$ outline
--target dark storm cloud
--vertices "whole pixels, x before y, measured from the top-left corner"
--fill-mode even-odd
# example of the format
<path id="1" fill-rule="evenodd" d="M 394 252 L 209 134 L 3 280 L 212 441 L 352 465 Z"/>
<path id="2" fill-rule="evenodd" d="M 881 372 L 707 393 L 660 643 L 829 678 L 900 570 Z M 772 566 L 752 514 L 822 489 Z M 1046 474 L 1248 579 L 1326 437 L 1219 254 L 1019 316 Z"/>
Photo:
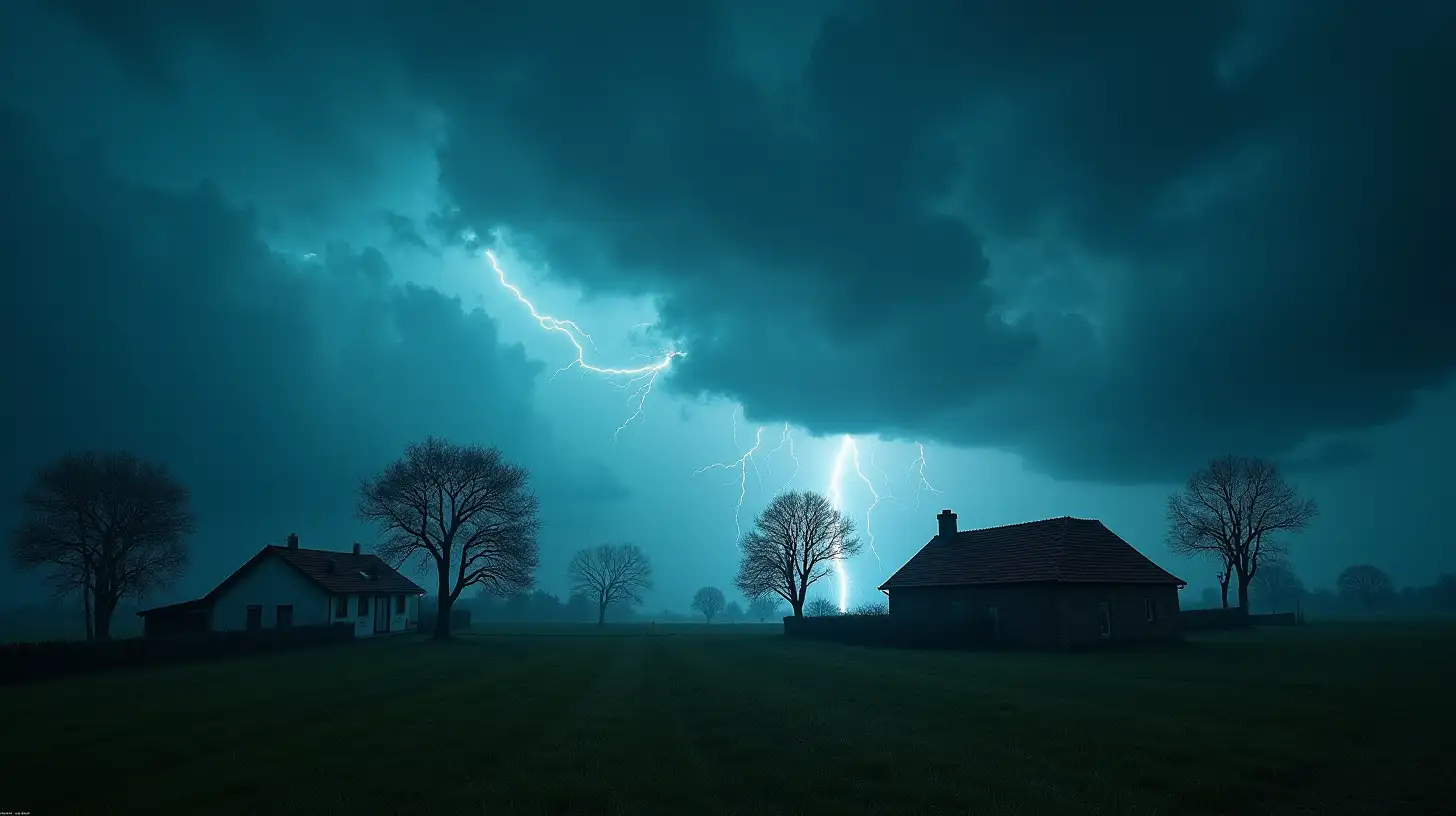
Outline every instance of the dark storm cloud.
<path id="1" fill-rule="evenodd" d="M 392 281 L 389 265 L 376 250 L 335 246 L 310 263 L 282 257 L 260 240 L 256 218 L 207 186 L 184 193 L 163 192 L 118 179 L 84 156 L 56 154 L 41 145 L 37 134 L 0 115 L 0 172 L 8 190 L 0 205 L 0 266 L 6 270 L 7 295 L 0 303 L 0 341 L 8 361 L 0 371 L 0 426 L 6 434 L 5 492 L 16 496 L 33 465 L 66 449 L 122 447 L 168 463 L 193 491 L 198 508 L 202 581 L 252 548 L 296 530 L 324 546 L 345 546 L 326 537 L 349 534 L 356 481 L 397 455 L 405 443 L 432 433 L 464 441 L 501 442 L 509 454 L 532 463 L 539 491 L 578 501 L 620 497 L 624 489 L 589 462 L 562 461 L 532 414 L 533 384 L 541 369 L 519 346 L 502 344 L 490 317 L 434 290 Z"/>
<path id="2" fill-rule="evenodd" d="M 413 90 L 445 117 L 440 182 L 459 209 L 455 219 L 482 229 L 505 223 L 562 274 L 593 290 L 658 295 L 665 325 L 691 353 L 667 382 L 680 391 L 723 393 L 743 401 L 749 417 L 793 419 L 817 431 L 877 432 L 1014 450 L 1051 474 L 1113 480 L 1177 477 L 1206 456 L 1228 450 L 1284 454 L 1308 439 L 1391 421 L 1407 412 L 1416 393 L 1443 381 L 1456 358 L 1456 328 L 1444 313 L 1454 294 L 1439 214 L 1453 178 L 1453 12 L 1449 4 L 1102 3 L 876 2 L 827 20 L 796 66 L 779 38 L 740 5 L 648 0 L 633 3 L 393 4 L 383 18 L 343 23 L 329 49 L 391 47 Z M 358 77 L 319 70 L 309 82 L 348 85 Z M 258 48 L 257 63 L 297 65 Z M 148 40 L 111 38 L 123 50 Z"/>

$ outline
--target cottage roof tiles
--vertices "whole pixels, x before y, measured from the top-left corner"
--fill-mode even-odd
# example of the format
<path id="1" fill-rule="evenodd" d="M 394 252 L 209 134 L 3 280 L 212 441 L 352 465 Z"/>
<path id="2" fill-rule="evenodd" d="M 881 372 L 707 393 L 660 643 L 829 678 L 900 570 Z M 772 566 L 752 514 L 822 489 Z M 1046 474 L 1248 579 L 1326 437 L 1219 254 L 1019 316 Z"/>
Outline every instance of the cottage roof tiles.
<path id="1" fill-rule="evenodd" d="M 924 586 L 950 586 L 1044 582 L 1071 583 L 1168 584 L 1182 585 L 1186 583 L 1161 568 L 1097 520 L 1065 517 L 960 532 L 948 541 L 937 535 L 879 588 L 883 589 Z"/>

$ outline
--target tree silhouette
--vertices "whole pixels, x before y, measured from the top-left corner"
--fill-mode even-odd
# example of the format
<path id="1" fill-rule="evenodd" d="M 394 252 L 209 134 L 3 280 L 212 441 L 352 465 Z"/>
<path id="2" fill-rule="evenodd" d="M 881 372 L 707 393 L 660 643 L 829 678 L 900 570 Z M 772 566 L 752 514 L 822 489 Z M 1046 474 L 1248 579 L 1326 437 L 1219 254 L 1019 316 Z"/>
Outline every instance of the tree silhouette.
<path id="1" fill-rule="evenodd" d="M 722 591 L 714 587 L 703 587 L 696 592 L 691 604 L 691 609 L 703 615 L 706 619 L 706 623 L 711 624 L 713 618 L 723 611 L 726 605 L 726 599 Z"/>
<path id="2" fill-rule="evenodd" d="M 606 610 L 612 605 L 634 605 L 642 602 L 642 594 L 653 587 L 652 570 L 649 558 L 634 544 L 603 544 L 576 552 L 568 567 L 568 577 L 571 583 L 571 593 L 589 596 L 596 604 L 598 625 L 604 624 Z"/>
<path id="3" fill-rule="evenodd" d="M 1173 552 L 1188 556 L 1214 555 L 1238 577 L 1239 608 L 1248 609 L 1250 584 L 1264 560 L 1281 555 L 1285 549 L 1274 539 L 1277 534 L 1302 531 L 1319 512 L 1313 500 L 1302 499 L 1271 462 L 1251 457 L 1227 456 L 1215 459 L 1191 476 L 1183 490 L 1170 496 L 1167 503 L 1168 543 Z M 1221 583 L 1228 581 L 1226 572 Z"/>
<path id="4" fill-rule="evenodd" d="M 1337 579 L 1336 585 L 1340 595 L 1363 605 L 1367 614 L 1373 614 L 1377 606 L 1386 602 L 1394 596 L 1395 590 L 1393 582 L 1387 573 L 1376 566 L 1365 564 L 1351 566 L 1342 571 Z"/>
<path id="5" fill-rule="evenodd" d="M 742 558 L 735 584 L 746 597 L 753 598 L 774 594 L 789 604 L 795 617 L 802 617 L 809 587 L 831 574 L 835 564 L 858 554 L 863 545 L 854 535 L 854 524 L 822 495 L 811 491 L 789 491 L 778 495 L 756 516 L 754 529 L 744 536 L 741 544 Z"/>
<path id="6" fill-rule="evenodd" d="M 145 461 L 127 452 L 68 454 L 42 468 L 22 498 L 24 516 L 12 539 L 12 553 L 17 563 L 26 568 L 49 567 L 49 578 L 62 596 L 79 591 L 83 596 L 88 639 L 109 640 L 114 611 L 121 599 L 145 597 L 151 591 L 170 587 L 184 572 L 189 560 L 185 538 L 195 529 L 188 492 L 162 465 Z"/>
<path id="7" fill-rule="evenodd" d="M 747 611 L 748 616 L 757 620 L 762 623 L 769 619 L 777 616 L 783 604 L 781 598 L 776 595 L 764 595 L 751 599 Z"/>
<path id="8" fill-rule="evenodd" d="M 1253 582 L 1253 590 L 1256 596 L 1267 603 L 1271 612 L 1277 612 L 1291 604 L 1304 593 L 1304 585 L 1288 563 L 1282 559 L 1275 559 L 1267 562 L 1262 566 Z"/>
<path id="9" fill-rule="evenodd" d="M 534 571 L 538 563 L 538 501 L 528 488 L 529 470 L 505 460 L 497 448 L 458 444 L 433 437 L 407 447 L 404 456 L 373 477 L 360 483 L 359 517 L 378 526 L 385 538 L 375 551 L 397 567 L 417 556 L 424 556 L 423 566 L 434 566 L 438 583 L 435 638 L 449 638 L 451 607 L 466 587 L 478 584 L 491 593 L 505 598 L 527 590 L 534 584 Z"/>
<path id="10" fill-rule="evenodd" d="M 831 601 L 825 598 L 815 598 L 807 603 L 804 610 L 805 615 L 811 617 L 822 617 L 835 616 L 840 614 L 839 608 Z"/>

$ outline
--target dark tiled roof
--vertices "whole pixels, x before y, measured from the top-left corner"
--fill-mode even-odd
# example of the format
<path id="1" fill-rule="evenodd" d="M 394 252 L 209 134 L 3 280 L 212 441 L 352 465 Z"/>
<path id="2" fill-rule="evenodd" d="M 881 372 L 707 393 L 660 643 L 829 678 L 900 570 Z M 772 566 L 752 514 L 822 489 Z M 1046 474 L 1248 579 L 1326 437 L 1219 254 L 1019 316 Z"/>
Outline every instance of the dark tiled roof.
<path id="1" fill-rule="evenodd" d="M 391 567 L 376 555 L 295 548 L 269 544 L 202 598 L 139 612 L 142 616 L 155 612 L 183 612 L 183 607 L 208 608 L 224 588 L 236 581 L 254 565 L 269 557 L 277 557 L 297 569 L 328 593 L 335 594 L 357 593 L 400 594 L 426 594 L 423 589 Z"/>
<path id="2" fill-rule="evenodd" d="M 376 555 L 293 548 L 271 545 L 274 554 L 298 569 L 330 593 L 388 593 L 425 594 L 423 589 L 391 567 Z"/>
<path id="3" fill-rule="evenodd" d="M 179 614 L 196 611 L 203 611 L 209 608 L 210 604 L 204 598 L 157 607 L 139 611 L 136 615 L 145 617 L 150 614 Z"/>
<path id="4" fill-rule="evenodd" d="M 901 587 L 1046 582 L 1083 583 L 1184 584 L 1096 520 L 1064 517 L 998 527 L 964 531 L 948 541 L 935 537 L 879 588 L 886 589 Z"/>

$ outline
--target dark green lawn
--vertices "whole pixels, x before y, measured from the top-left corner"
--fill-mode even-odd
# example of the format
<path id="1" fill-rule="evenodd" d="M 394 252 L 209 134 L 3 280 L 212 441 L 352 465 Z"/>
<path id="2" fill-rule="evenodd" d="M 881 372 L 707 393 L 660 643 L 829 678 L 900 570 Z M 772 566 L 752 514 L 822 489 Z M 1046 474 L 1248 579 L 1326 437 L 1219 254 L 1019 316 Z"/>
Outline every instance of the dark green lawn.
<path id="1" fill-rule="evenodd" d="M 886 651 L 788 640 L 745 627 L 669 628 L 550 629 L 472 634 L 447 645 L 397 639 L 309 652 L 0 688 L 0 809 L 50 813 L 337 811 L 351 813 L 988 813 L 1448 813 L 1456 791 L 1446 750 L 1456 743 L 1454 628 L 1435 625 L 1309 626 L 1202 637 L 1173 652 L 1091 654 L 978 654 Z"/>

